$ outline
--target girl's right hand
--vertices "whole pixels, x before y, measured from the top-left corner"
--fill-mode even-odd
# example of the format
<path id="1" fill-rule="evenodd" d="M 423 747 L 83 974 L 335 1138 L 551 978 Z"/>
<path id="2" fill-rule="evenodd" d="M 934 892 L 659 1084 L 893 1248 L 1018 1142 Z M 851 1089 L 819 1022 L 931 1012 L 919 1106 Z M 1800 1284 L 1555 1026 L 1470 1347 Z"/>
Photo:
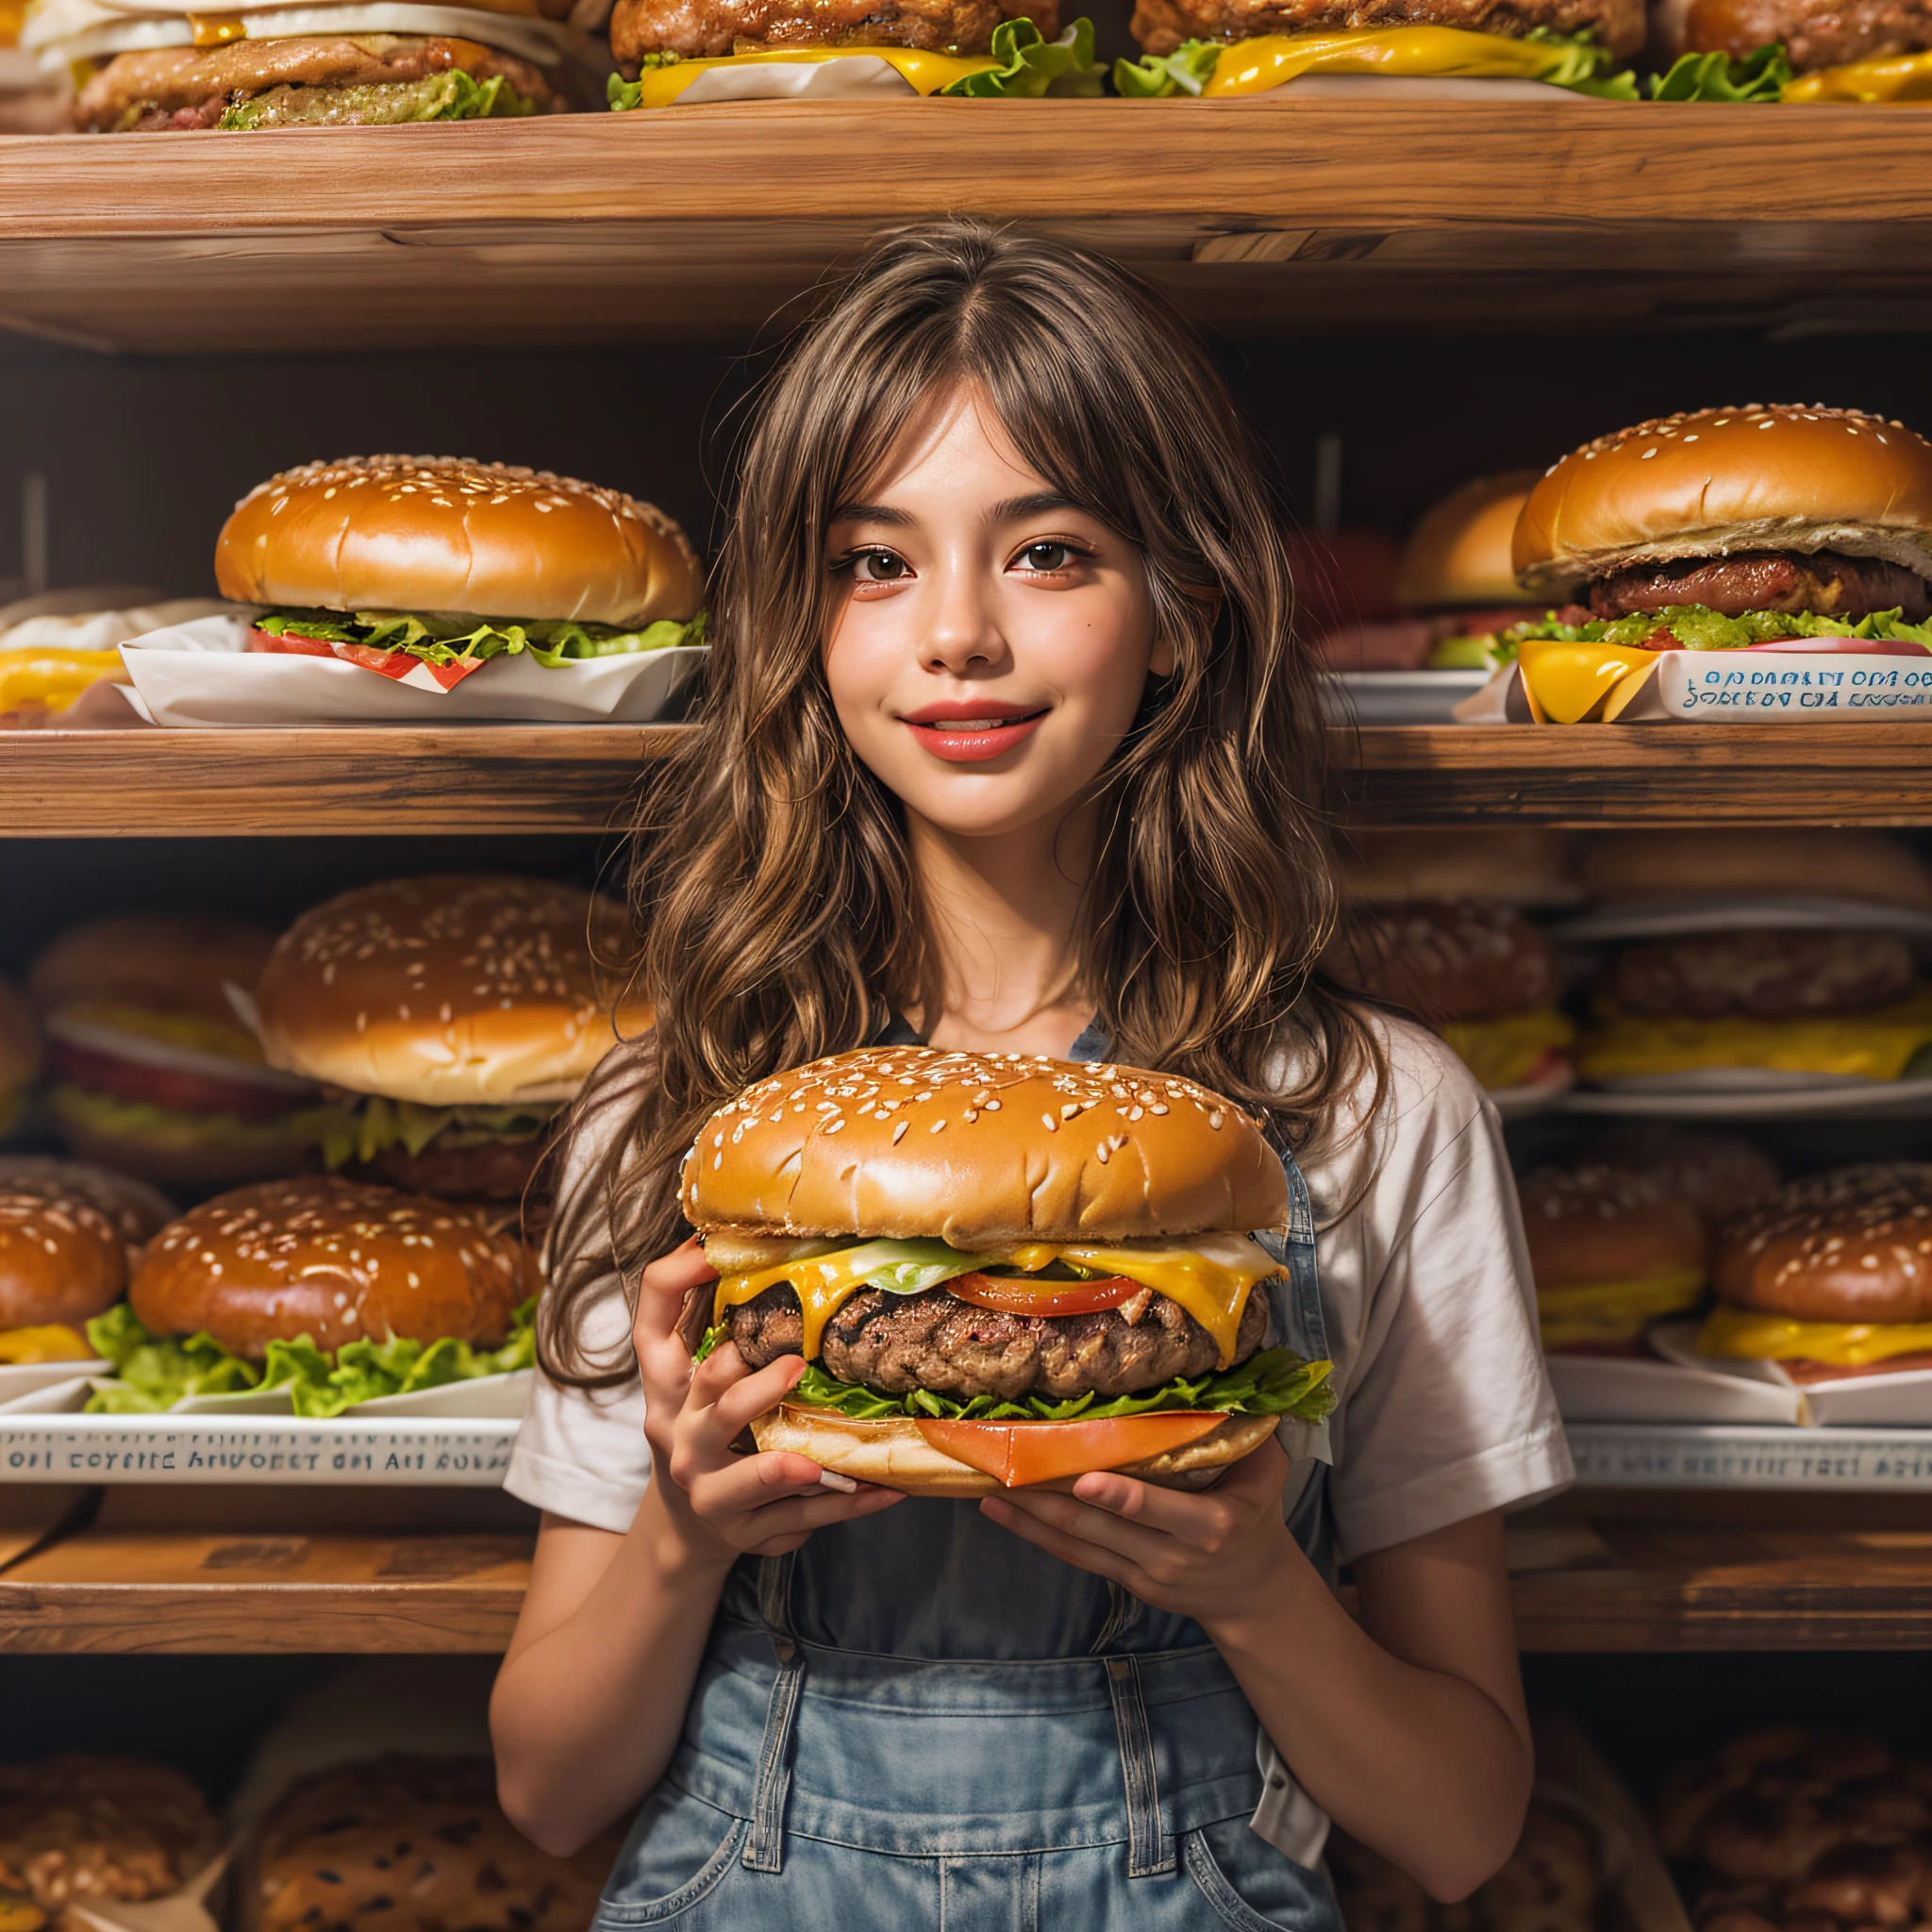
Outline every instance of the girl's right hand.
<path id="1" fill-rule="evenodd" d="M 691 1557 L 727 1566 L 741 1554 L 773 1556 L 797 1549 L 817 1527 L 879 1512 L 902 1500 L 900 1493 L 868 1484 L 824 1483 L 821 1465 L 791 1452 L 734 1453 L 730 1447 L 755 1418 L 781 1402 L 804 1373 L 804 1357 L 787 1355 L 754 1374 L 732 1342 L 724 1343 L 695 1366 L 679 1330 L 688 1293 L 716 1279 L 695 1238 L 643 1270 L 633 1337 L 645 1396 L 645 1433 L 653 1457 L 653 1490 Z"/>

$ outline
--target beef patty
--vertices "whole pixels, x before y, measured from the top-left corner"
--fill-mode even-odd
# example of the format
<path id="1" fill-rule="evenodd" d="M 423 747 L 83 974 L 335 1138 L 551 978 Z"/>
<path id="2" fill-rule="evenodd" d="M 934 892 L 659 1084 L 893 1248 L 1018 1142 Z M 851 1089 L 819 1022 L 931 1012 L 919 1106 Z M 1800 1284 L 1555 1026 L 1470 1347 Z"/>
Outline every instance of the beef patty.
<path id="1" fill-rule="evenodd" d="M 939 1289 L 908 1297 L 867 1289 L 848 1300 L 826 1325 L 822 1339 L 821 1366 L 835 1378 L 897 1395 L 924 1388 L 962 1401 L 985 1393 L 1011 1399 L 1032 1393 L 1062 1400 L 1090 1392 L 1109 1398 L 1157 1388 L 1177 1375 L 1197 1376 L 1215 1371 L 1220 1356 L 1212 1337 L 1175 1302 L 1150 1291 L 1136 1321 L 1121 1309 L 1057 1317 L 1026 1317 L 983 1308 Z M 780 1286 L 727 1311 L 730 1337 L 754 1370 L 802 1349 L 802 1315 L 792 1289 Z M 1243 1361 L 1261 1347 L 1268 1321 L 1267 1296 L 1258 1289 L 1247 1299 L 1234 1357 Z"/>
<path id="2" fill-rule="evenodd" d="M 1058 33 L 1058 0 L 1038 0 L 1038 4 L 1007 4 L 1007 0 L 616 0 L 609 27 L 612 55 L 625 74 L 634 74 L 643 56 L 669 53 L 688 58 L 715 58 L 765 49 L 840 47 L 857 51 L 872 45 L 974 55 L 990 52 L 992 29 L 1006 17 L 1029 17 L 1049 39 Z"/>
<path id="3" fill-rule="evenodd" d="M 1875 611 L 1901 609 L 1905 621 L 1918 623 L 1932 613 L 1932 594 L 1924 578 L 1908 569 L 1882 559 L 1824 552 L 1809 555 L 1765 551 L 1715 558 L 1692 558 L 1636 566 L 1597 581 L 1587 593 L 1591 612 L 1603 619 L 1657 612 L 1672 606 L 1702 606 L 1732 617 L 1753 611 L 1805 612 L 1855 620 Z"/>
<path id="4" fill-rule="evenodd" d="M 1608 992 L 1624 1010 L 1638 1015 L 1747 1016 L 1768 1020 L 1865 1010 L 1900 998 L 1917 979 L 1913 953 L 1901 936 L 1880 932 L 1758 931 L 1685 937 L 1626 947 L 1614 958 L 1608 975 Z"/>
<path id="5" fill-rule="evenodd" d="M 1541 27 L 1560 34 L 1591 33 L 1620 58 L 1640 49 L 1646 33 L 1644 0 L 1138 0 L 1131 23 L 1132 35 L 1147 54 L 1169 54 L 1191 37 L 1229 42 L 1267 35 L 1430 25 L 1520 38 Z"/>
<path id="6" fill-rule="evenodd" d="M 1932 0 L 1692 0 L 1686 18 L 1685 47 L 1691 52 L 1720 51 L 1740 57 L 1770 42 L 1785 42 L 1789 59 L 1799 74 L 1875 57 L 1932 49 Z"/>

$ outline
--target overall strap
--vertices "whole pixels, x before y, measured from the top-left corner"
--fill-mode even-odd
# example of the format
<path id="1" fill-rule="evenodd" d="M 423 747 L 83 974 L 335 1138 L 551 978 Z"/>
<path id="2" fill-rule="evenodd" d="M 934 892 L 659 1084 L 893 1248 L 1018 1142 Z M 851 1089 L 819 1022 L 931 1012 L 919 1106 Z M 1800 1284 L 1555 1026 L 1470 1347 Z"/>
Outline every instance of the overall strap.
<path id="1" fill-rule="evenodd" d="M 1145 1703 L 1138 1659 L 1131 1654 L 1114 1653 L 1104 1658 L 1122 1763 L 1129 1833 L 1127 1875 L 1130 1879 L 1173 1874 L 1177 1869 L 1174 1842 L 1163 1834 L 1153 1735 Z"/>
<path id="2" fill-rule="evenodd" d="M 759 1612 L 772 1638 L 778 1666 L 770 1695 L 758 1754 L 751 1828 L 741 1858 L 746 1870 L 775 1873 L 782 1869 L 785 1809 L 791 1777 L 790 1746 L 805 1674 L 805 1659 L 791 1621 L 791 1594 L 796 1552 L 759 1560 L 758 1593 Z"/>

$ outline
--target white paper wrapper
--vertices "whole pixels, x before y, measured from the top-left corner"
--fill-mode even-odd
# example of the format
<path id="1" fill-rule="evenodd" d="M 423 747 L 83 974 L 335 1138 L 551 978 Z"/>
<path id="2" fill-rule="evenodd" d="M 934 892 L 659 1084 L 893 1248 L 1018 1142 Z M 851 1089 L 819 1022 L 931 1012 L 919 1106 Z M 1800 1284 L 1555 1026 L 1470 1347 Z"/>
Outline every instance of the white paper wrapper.
<path id="1" fill-rule="evenodd" d="M 109 1365 L 97 1359 L 87 1359 L 0 1365 L 0 1408 L 5 1408 L 51 1386 L 108 1372 Z"/>
<path id="2" fill-rule="evenodd" d="M 305 726 L 351 724 L 646 723 L 662 716 L 705 657 L 706 647 L 680 646 L 547 668 L 522 655 L 492 659 L 448 691 L 417 689 L 341 659 L 244 651 L 248 618 L 223 615 L 155 631 L 121 646 L 136 707 L 150 723 L 165 726 Z"/>
<path id="3" fill-rule="evenodd" d="M 1567 1422 L 1741 1423 L 1797 1424 L 1806 1420 L 1803 1400 L 1787 1377 L 1755 1378 L 1728 1375 L 1702 1363 L 1552 1353 L 1545 1360 L 1560 1411 Z"/>
<path id="4" fill-rule="evenodd" d="M 1848 1375 L 1839 1380 L 1798 1383 L 1777 1362 L 1700 1356 L 1695 1349 L 1698 1323 L 1663 1324 L 1652 1336 L 1653 1344 L 1675 1373 L 1712 1374 L 1740 1389 L 1773 1391 L 1794 1404 L 1798 1423 L 1819 1426 L 1932 1426 L 1932 1369 L 1915 1368 L 1886 1374 Z"/>

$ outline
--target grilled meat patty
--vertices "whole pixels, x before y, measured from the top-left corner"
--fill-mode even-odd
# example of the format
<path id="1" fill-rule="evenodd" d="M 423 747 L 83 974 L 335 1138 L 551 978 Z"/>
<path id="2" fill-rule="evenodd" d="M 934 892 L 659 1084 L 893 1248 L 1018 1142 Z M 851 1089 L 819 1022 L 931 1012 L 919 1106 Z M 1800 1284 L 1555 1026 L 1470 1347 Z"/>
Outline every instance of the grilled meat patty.
<path id="1" fill-rule="evenodd" d="M 1917 573 L 1883 559 L 1822 552 L 1810 555 L 1756 551 L 1720 558 L 1692 558 L 1632 567 L 1591 584 L 1587 597 L 1591 613 L 1601 619 L 1657 612 L 1672 606 L 1698 605 L 1732 617 L 1754 611 L 1806 612 L 1855 620 L 1875 611 L 1901 609 L 1905 621 L 1918 623 L 1932 612 L 1932 591 Z"/>
<path id="2" fill-rule="evenodd" d="M 1876 57 L 1932 49 L 1932 5 L 1926 0 L 1693 0 L 1687 12 L 1684 40 L 1689 52 L 1719 51 L 1741 57 L 1767 42 L 1784 41 L 1792 67 L 1800 73 Z"/>
<path id="3" fill-rule="evenodd" d="M 941 1289 L 908 1297 L 867 1289 L 848 1300 L 824 1328 L 820 1360 L 824 1371 L 840 1380 L 899 1395 L 923 1388 L 964 1401 L 981 1393 L 1011 1398 L 1032 1393 L 1064 1400 L 1089 1391 L 1109 1398 L 1156 1388 L 1176 1376 L 1213 1373 L 1220 1359 L 1214 1339 L 1177 1304 L 1150 1291 L 1135 1321 L 1122 1309 L 1057 1317 L 1025 1317 L 980 1307 Z M 754 1370 L 803 1347 L 800 1302 L 790 1287 L 777 1287 L 726 1312 L 730 1336 Z M 1236 1361 L 1244 1360 L 1260 1349 L 1267 1329 L 1268 1299 L 1258 1289 L 1246 1303 L 1238 1337 Z"/>
<path id="4" fill-rule="evenodd" d="M 1267 35 L 1431 25 L 1514 38 L 1543 27 L 1560 34 L 1591 32 L 1618 58 L 1627 57 L 1643 44 L 1646 29 L 1644 0 L 1139 0 L 1130 25 L 1134 37 L 1147 54 L 1167 54 L 1191 38 L 1228 42 Z"/>
<path id="5" fill-rule="evenodd" d="M 715 58 L 765 49 L 880 46 L 966 54 L 987 54 L 994 27 L 1005 18 L 1029 17 L 1049 39 L 1058 34 L 1058 0 L 1042 0 L 1037 5 L 1003 4 L 1003 0 L 619 0 L 610 17 L 611 54 L 624 71 L 634 75 L 642 56 L 670 53 L 688 58 Z"/>
<path id="6" fill-rule="evenodd" d="M 1609 994 L 1625 1012 L 1648 1016 L 1681 1015 L 1714 1018 L 1729 1014 L 1774 1020 L 1864 1010 L 1899 999 L 1913 987 L 1918 975 L 1912 952 L 1903 937 L 1883 932 L 1776 930 L 1687 936 L 1628 946 L 1617 954 L 1607 975 Z"/>

